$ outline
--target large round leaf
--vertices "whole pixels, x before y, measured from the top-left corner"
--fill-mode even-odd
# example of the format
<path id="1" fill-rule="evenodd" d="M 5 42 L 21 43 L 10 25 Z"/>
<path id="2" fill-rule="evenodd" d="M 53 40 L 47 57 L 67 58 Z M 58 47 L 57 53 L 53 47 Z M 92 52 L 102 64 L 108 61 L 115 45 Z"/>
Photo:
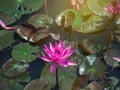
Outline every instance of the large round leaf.
<path id="1" fill-rule="evenodd" d="M 58 80 L 59 84 L 59 90 L 71 90 L 72 89 L 72 85 L 74 81 L 77 77 L 76 72 L 76 68 L 75 67 L 71 67 L 65 68 L 59 67 L 58 71 L 59 73 L 58 72 L 59 82 Z M 51 69 L 49 67 L 45 67 L 43 70 L 41 77 L 42 78 L 46 79 L 49 83 L 47 84 L 52 88 L 54 88 L 56 84 L 56 77 L 55 73 L 51 73 L 49 69 Z"/>
<path id="2" fill-rule="evenodd" d="M 105 12 L 105 7 L 107 7 L 107 4 L 108 6 L 111 1 L 112 0 L 110 0 L 87 0 L 88 8 L 96 14 L 100 16 L 109 16 L 109 14 L 106 10 Z"/>
<path id="3" fill-rule="evenodd" d="M 44 0 L 24 0 L 21 2 L 20 9 L 23 14 L 27 14 L 37 10 L 42 7 L 42 6 L 44 2 Z"/>
<path id="4" fill-rule="evenodd" d="M 18 60 L 16 61 L 27 62 L 31 62 L 36 59 L 36 56 L 32 53 L 35 53 L 39 51 L 39 48 L 36 46 L 32 46 L 28 43 L 22 43 L 20 44 L 15 46 L 13 50 L 12 51 L 12 55 L 13 59 Z"/>
<path id="5" fill-rule="evenodd" d="M 14 31 L 10 31 L 0 30 L 0 50 L 1 50 L 9 46 L 15 41 L 13 37 Z"/>
<path id="6" fill-rule="evenodd" d="M 41 27 L 45 27 L 48 26 L 48 25 L 53 23 L 53 19 L 50 17 L 46 15 L 42 14 L 35 14 L 37 15 L 34 15 L 29 19 L 28 23 L 33 25 L 37 28 Z"/>
<path id="7" fill-rule="evenodd" d="M 26 64 L 18 62 L 12 59 L 10 59 L 2 66 L 2 70 L 1 68 L 3 74 L 8 77 L 14 77 L 18 76 L 22 74 L 29 68 L 29 64 Z"/>

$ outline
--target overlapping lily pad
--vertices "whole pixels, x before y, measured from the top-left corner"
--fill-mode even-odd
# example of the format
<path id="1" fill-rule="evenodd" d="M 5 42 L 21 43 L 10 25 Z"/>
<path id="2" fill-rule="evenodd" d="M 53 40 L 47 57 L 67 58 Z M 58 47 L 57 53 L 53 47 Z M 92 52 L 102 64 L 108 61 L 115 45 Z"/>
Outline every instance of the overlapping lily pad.
<path id="1" fill-rule="evenodd" d="M 13 43 L 15 42 L 13 41 L 15 41 L 13 37 L 14 31 L 10 31 L 0 30 L 0 50 L 1 50 L 9 46 Z"/>
<path id="2" fill-rule="evenodd" d="M 37 10 L 43 6 L 44 0 L 24 0 L 21 2 L 20 9 L 23 15 L 24 14 L 28 14 L 32 12 Z"/>
<path id="3" fill-rule="evenodd" d="M 71 90 L 72 89 L 72 85 L 74 81 L 77 77 L 76 72 L 76 68 L 75 67 L 71 67 L 65 68 L 59 67 L 59 90 Z M 56 83 L 56 78 L 55 80 L 56 76 L 55 73 L 51 73 L 49 69 L 50 68 L 47 68 L 45 67 L 42 73 L 41 78 L 47 79 L 46 80 L 50 83 L 47 84 L 52 88 L 54 88 L 56 84 L 55 81 Z"/>
<path id="4" fill-rule="evenodd" d="M 12 51 L 12 55 L 13 59 L 14 59 L 21 62 L 31 62 L 35 60 L 36 58 L 37 57 L 33 54 L 36 53 L 40 50 L 39 49 L 37 46 L 32 46 L 28 43 L 22 43 L 20 44 L 15 46 L 13 50 Z"/>
<path id="5" fill-rule="evenodd" d="M 88 56 L 84 59 L 83 60 L 79 67 L 79 74 L 82 75 L 88 75 L 90 80 L 96 80 L 103 76 L 106 69 L 105 65 L 99 58 L 94 55 L 90 55 Z"/>
<path id="6" fill-rule="evenodd" d="M 26 63 L 26 64 L 18 62 L 12 59 L 10 59 L 2 66 L 2 70 L 1 68 L 3 74 L 8 77 L 14 77 L 18 76 L 22 74 L 29 68 L 29 64 Z"/>
<path id="7" fill-rule="evenodd" d="M 53 23 L 53 19 L 49 16 L 42 14 L 35 14 L 37 15 L 33 15 L 29 20 L 28 23 L 33 25 L 37 28 L 42 27 L 46 27 L 51 24 Z"/>
<path id="8" fill-rule="evenodd" d="M 105 12 L 105 7 L 106 7 L 110 4 L 111 0 L 87 0 L 87 2 L 88 8 L 96 14 L 100 16 L 110 16 L 110 15 L 106 10 Z"/>

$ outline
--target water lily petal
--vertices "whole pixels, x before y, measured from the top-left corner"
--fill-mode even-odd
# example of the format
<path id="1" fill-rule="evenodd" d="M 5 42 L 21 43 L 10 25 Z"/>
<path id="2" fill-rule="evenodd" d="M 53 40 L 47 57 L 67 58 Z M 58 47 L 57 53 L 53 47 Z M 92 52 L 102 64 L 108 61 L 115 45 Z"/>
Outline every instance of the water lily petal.
<path id="1" fill-rule="evenodd" d="M 5 29 L 8 30 L 14 30 L 16 28 L 11 27 L 7 27 L 3 21 L 1 19 L 0 21 L 0 26 Z"/>
<path id="2" fill-rule="evenodd" d="M 61 60 L 59 63 L 61 66 L 66 67 L 68 66 L 68 61 L 66 60 Z"/>
<path id="3" fill-rule="evenodd" d="M 71 50 L 68 54 L 67 52 L 64 56 L 63 55 L 61 59 L 66 59 L 70 57 L 75 51 L 76 50 Z"/>
<path id="4" fill-rule="evenodd" d="M 69 52 L 70 52 L 71 46 L 69 46 L 62 52 L 61 57 L 62 57 Z"/>
<path id="5" fill-rule="evenodd" d="M 55 72 L 58 67 L 58 64 L 57 63 L 53 63 L 51 66 L 50 70 L 51 72 Z"/>
<path id="6" fill-rule="evenodd" d="M 118 57 L 113 57 L 113 59 L 120 62 L 120 58 Z"/>
<path id="7" fill-rule="evenodd" d="M 68 65 L 71 66 L 77 65 L 76 62 L 70 61 L 72 60 L 68 60 Z"/>
<path id="8" fill-rule="evenodd" d="M 41 59 L 45 60 L 43 61 L 51 62 L 52 60 L 52 59 L 45 56 L 42 56 Z"/>
<path id="9" fill-rule="evenodd" d="M 50 47 L 50 49 L 54 54 L 55 50 L 53 46 L 52 43 L 49 43 Z"/>

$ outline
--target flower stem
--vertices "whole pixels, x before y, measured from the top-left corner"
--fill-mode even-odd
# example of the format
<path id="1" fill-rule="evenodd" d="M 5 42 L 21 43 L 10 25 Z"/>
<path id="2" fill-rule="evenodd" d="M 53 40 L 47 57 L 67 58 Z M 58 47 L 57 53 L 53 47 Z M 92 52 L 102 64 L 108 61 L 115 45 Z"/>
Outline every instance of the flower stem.
<path id="1" fill-rule="evenodd" d="M 59 86 L 58 79 L 58 67 L 56 70 L 56 86 L 57 90 L 59 90 Z"/>

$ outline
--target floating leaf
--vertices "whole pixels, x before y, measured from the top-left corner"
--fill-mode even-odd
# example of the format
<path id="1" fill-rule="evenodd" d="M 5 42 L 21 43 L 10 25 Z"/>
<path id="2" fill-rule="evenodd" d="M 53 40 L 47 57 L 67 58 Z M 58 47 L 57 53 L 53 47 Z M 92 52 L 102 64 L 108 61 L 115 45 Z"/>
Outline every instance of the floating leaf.
<path id="1" fill-rule="evenodd" d="M 38 79 L 34 80 L 29 83 L 25 86 L 24 90 L 50 90 L 50 89 L 48 85 L 48 81 L 44 79 Z"/>
<path id="2" fill-rule="evenodd" d="M 39 42 L 40 40 L 45 38 L 49 36 L 50 34 L 50 30 L 48 28 L 44 27 L 38 28 L 38 29 L 31 25 L 24 25 L 20 26 L 17 30 L 16 28 L 16 31 L 20 36 L 21 37 L 26 40 L 30 41 L 31 42 Z"/>
<path id="3" fill-rule="evenodd" d="M 36 56 L 32 53 L 35 53 L 39 51 L 39 48 L 36 46 L 32 46 L 28 43 L 22 43 L 20 44 L 15 46 L 13 50 L 12 51 L 12 55 L 13 59 L 18 60 L 16 61 L 27 62 L 31 62 L 35 60 L 36 58 Z"/>
<path id="4" fill-rule="evenodd" d="M 115 77 L 109 77 L 111 81 L 110 85 L 113 90 L 119 82 L 119 79 Z"/>
<path id="5" fill-rule="evenodd" d="M 120 42 L 120 30 L 116 30 L 118 31 L 113 31 L 114 42 L 115 41 Z"/>
<path id="6" fill-rule="evenodd" d="M 96 14 L 100 16 L 110 16 L 110 14 L 106 11 L 105 10 L 105 6 L 106 8 L 107 4 L 108 6 L 111 1 L 112 0 L 87 0 L 88 8 Z"/>
<path id="7" fill-rule="evenodd" d="M 89 54 L 96 54 L 98 50 L 98 46 L 97 45 L 94 41 L 87 39 L 82 39 L 82 42 L 79 44 L 83 51 Z"/>
<path id="8" fill-rule="evenodd" d="M 73 90 L 80 90 L 86 87 L 86 86 L 88 82 L 88 77 L 84 75 L 85 76 L 81 76 L 77 78 L 74 82 L 72 89 Z"/>
<path id="9" fill-rule="evenodd" d="M 72 27 L 73 29 L 77 27 L 81 27 L 80 26 L 82 22 L 82 18 L 80 14 L 77 10 L 72 9 L 68 9 L 66 10 L 65 10 L 58 15 L 55 21 L 60 27 L 61 25 L 61 21 L 64 16 L 65 18 L 64 27 L 68 27 L 68 26 L 72 25 Z"/>
<path id="10" fill-rule="evenodd" d="M 59 67 L 59 71 L 58 69 L 59 75 L 58 73 L 59 77 L 59 89 L 62 90 L 71 90 L 72 89 L 72 85 L 77 76 L 76 75 L 76 68 L 72 67 L 65 68 Z M 43 71 L 42 72 L 41 78 L 42 78 L 46 79 L 49 83 L 47 84 L 52 88 L 54 88 L 56 84 L 55 76 L 56 78 L 55 73 L 50 73 L 49 67 L 44 67 Z"/>
<path id="11" fill-rule="evenodd" d="M 14 31 L 10 31 L 0 30 L 0 50 L 1 50 L 9 46 L 13 43 L 15 42 L 13 41 L 15 41 L 13 37 Z"/>
<path id="12" fill-rule="evenodd" d="M 30 24 L 36 27 L 37 28 L 42 27 L 46 27 L 51 24 L 53 23 L 53 19 L 50 17 L 46 15 L 42 14 L 35 14 L 37 15 L 33 15 L 32 18 L 31 16 L 28 22 Z"/>
<path id="13" fill-rule="evenodd" d="M 14 77 L 18 76 L 22 74 L 29 68 L 29 64 L 26 64 L 18 62 L 12 59 L 10 59 L 2 66 L 2 70 L 1 68 L 3 74 L 8 77 Z"/>
<path id="14" fill-rule="evenodd" d="M 103 76 L 106 69 L 105 65 L 99 58 L 94 55 L 90 55 L 86 57 L 82 62 L 79 67 L 79 74 L 82 75 L 88 75 L 90 80 L 96 80 L 100 78 L 102 76 Z"/>
<path id="15" fill-rule="evenodd" d="M 28 14 L 37 10 L 43 6 L 44 0 L 23 0 L 20 5 L 20 9 L 23 14 Z"/>

